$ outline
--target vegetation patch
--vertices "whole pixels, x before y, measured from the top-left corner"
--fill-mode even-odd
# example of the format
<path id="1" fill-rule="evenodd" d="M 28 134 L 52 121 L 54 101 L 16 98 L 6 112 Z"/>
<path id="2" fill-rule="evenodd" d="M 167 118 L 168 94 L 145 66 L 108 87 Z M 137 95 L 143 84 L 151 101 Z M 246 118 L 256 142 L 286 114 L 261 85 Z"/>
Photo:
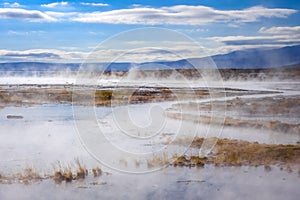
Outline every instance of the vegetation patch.
<path id="1" fill-rule="evenodd" d="M 291 166 L 298 166 L 300 170 L 300 144 L 292 145 L 286 145 L 264 144 L 260 144 L 256 142 L 250 142 L 237 140 L 223 139 L 218 139 L 217 143 L 212 153 L 206 158 L 202 158 L 198 156 L 180 156 L 171 164 L 174 166 L 198 166 L 196 165 L 203 166 L 206 164 L 214 164 L 217 166 L 239 166 L 243 165 L 252 166 L 265 166 L 265 170 L 269 170 L 271 165 L 279 165 L 283 167 L 289 168 Z M 195 138 L 192 142 L 192 147 L 200 148 L 205 138 Z M 192 141 L 188 139 L 180 139 L 175 142 L 180 145 L 185 145 Z"/>
<path id="2" fill-rule="evenodd" d="M 61 183 L 62 181 L 69 182 L 73 181 L 74 180 L 80 180 L 85 179 L 86 176 L 88 176 L 88 171 L 86 167 L 78 160 L 80 159 L 75 159 L 75 164 L 72 164 L 75 166 L 75 170 L 72 170 L 71 166 L 70 168 L 70 165 L 63 167 L 60 162 L 57 162 L 54 166 L 54 171 L 53 180 L 57 183 Z"/>
<path id="3" fill-rule="evenodd" d="M 294 123 L 282 122 L 277 120 L 267 121 L 252 119 L 253 120 L 245 119 L 246 120 L 236 118 L 228 117 L 217 117 L 203 116 L 185 113 L 181 113 L 167 112 L 165 115 L 170 118 L 174 119 L 191 121 L 197 123 L 202 123 L 218 125 L 223 125 L 231 127 L 252 128 L 269 130 L 286 133 L 290 133 L 299 134 L 300 130 L 300 124 Z"/>
<path id="4" fill-rule="evenodd" d="M 37 170 L 32 167 L 26 167 L 23 172 L 11 175 L 3 175 L 5 174 L 0 175 L 0 183 L 10 184 L 15 183 L 19 183 L 28 184 L 33 181 L 40 181 L 44 179 L 48 179 L 50 176 L 45 175 L 41 173 Z"/>
<path id="5" fill-rule="evenodd" d="M 32 85 L 23 85 L 22 87 L 16 86 L 13 88 L 0 88 L 0 106 L 27 106 L 39 104 L 56 103 L 60 104 L 63 103 L 73 103 L 77 105 L 83 105 L 110 106 L 124 104 L 132 104 L 154 102 L 167 100 L 185 99 L 191 98 L 196 96 L 200 98 L 207 97 L 210 95 L 207 89 L 196 89 L 192 90 L 180 89 L 176 89 L 176 94 L 172 93 L 172 89 L 163 87 L 146 88 L 137 88 L 133 87 L 119 88 L 96 89 L 95 91 L 91 91 L 88 89 L 73 90 L 72 88 L 66 88 L 63 86 L 54 86 L 50 88 L 32 88 Z M 79 101 L 72 102 L 73 98 Z"/>
<path id="6" fill-rule="evenodd" d="M 90 171 L 94 178 L 99 177 L 102 175 L 102 171 L 98 166 L 89 170 L 77 159 L 74 161 L 75 162 L 68 165 L 64 166 L 59 162 L 58 162 L 53 165 L 54 169 L 54 171 L 52 175 L 39 173 L 39 171 L 31 167 L 25 168 L 23 172 L 15 174 L 7 175 L 0 174 L 0 183 L 4 184 L 21 183 L 28 184 L 32 182 L 39 181 L 47 179 L 52 179 L 56 182 L 55 183 L 59 184 L 63 182 L 69 183 L 73 181 L 78 181 L 83 180 L 88 176 L 89 172 Z"/>
<path id="7" fill-rule="evenodd" d="M 160 156 L 156 156 L 154 155 L 151 159 L 147 160 L 147 164 L 148 168 L 151 168 L 155 166 L 165 166 L 169 164 L 169 159 L 168 155 L 164 154 Z"/>

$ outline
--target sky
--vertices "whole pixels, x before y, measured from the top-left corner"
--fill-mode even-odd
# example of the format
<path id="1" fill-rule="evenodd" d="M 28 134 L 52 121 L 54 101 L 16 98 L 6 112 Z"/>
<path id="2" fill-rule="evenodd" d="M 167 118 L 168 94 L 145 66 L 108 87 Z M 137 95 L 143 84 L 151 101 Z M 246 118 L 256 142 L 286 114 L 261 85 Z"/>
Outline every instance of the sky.
<path id="1" fill-rule="evenodd" d="M 118 35 L 130 31 L 134 35 L 127 43 L 144 44 L 140 47 L 154 46 L 147 38 L 142 41 L 141 37 L 135 37 L 137 33 L 131 30 L 149 27 L 156 28 L 158 32 L 163 29 L 175 31 L 189 38 L 192 42 L 163 38 L 157 42 L 164 51 L 154 51 L 153 48 L 136 50 L 118 60 L 125 61 L 138 62 L 158 60 L 171 60 L 175 58 L 167 52 L 178 53 L 184 57 L 195 57 L 228 53 L 237 50 L 257 48 L 275 48 L 300 44 L 300 0 L 253 0 L 249 1 L 233 0 L 173 0 L 155 1 L 143 0 L 130 1 L 126 0 L 118 1 L 107 0 L 99 1 L 78 0 L 62 1 L 40 1 L 26 0 L 12 1 L 0 1 L 0 62 L 29 62 L 33 61 L 46 62 L 82 62 L 91 56 L 91 52 L 101 52 L 94 55 L 93 59 L 102 62 L 111 61 L 120 54 L 131 50 L 134 46 L 123 47 L 124 41 L 117 41 Z M 108 40 L 115 41 L 115 45 L 104 48 L 96 46 Z M 146 29 L 141 35 L 158 35 Z M 199 45 L 203 53 L 195 53 Z"/>

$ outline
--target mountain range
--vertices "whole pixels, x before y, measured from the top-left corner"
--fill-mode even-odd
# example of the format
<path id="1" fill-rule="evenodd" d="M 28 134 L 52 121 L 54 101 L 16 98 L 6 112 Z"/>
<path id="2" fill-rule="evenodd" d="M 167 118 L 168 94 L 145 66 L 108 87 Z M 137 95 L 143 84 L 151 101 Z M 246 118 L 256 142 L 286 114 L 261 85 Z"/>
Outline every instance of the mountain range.
<path id="1" fill-rule="evenodd" d="M 300 63 L 300 45 L 295 46 L 290 46 L 274 49 L 253 49 L 236 51 L 225 54 L 215 55 L 210 57 L 219 69 L 260 69 L 281 67 L 298 64 Z M 105 69 L 107 71 L 127 71 L 133 66 L 139 69 L 144 70 L 178 69 L 182 69 L 195 68 L 189 63 L 200 63 L 199 67 L 206 68 L 200 64 L 205 62 L 208 58 L 195 58 L 172 61 L 157 62 L 139 63 L 141 64 L 133 63 L 97 63 L 89 64 L 86 66 L 95 68 L 100 71 Z M 14 62 L 10 63 L 0 63 L 0 72 L 10 72 L 14 73 L 37 71 L 47 72 L 52 71 L 63 71 L 67 70 L 72 71 L 76 71 L 80 68 L 80 63 L 54 63 L 32 62 Z"/>

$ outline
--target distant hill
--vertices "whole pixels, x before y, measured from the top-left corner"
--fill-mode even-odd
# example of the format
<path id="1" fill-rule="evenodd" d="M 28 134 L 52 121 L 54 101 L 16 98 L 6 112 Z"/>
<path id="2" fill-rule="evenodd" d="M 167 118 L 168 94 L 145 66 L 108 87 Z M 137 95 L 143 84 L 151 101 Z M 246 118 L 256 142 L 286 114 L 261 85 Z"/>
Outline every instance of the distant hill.
<path id="1" fill-rule="evenodd" d="M 11 63 L 0 63 L 0 70 L 3 71 L 56 71 L 69 69 L 70 70 L 77 70 L 80 65 L 81 64 L 73 63 L 53 63 L 33 62 L 13 62 Z"/>
<path id="2" fill-rule="evenodd" d="M 300 63 L 300 45 L 295 46 L 291 46 L 275 49 L 271 49 L 267 50 L 263 49 L 253 49 L 240 51 L 236 51 L 226 54 L 211 56 L 211 58 L 219 69 L 259 69 L 280 67 L 290 65 L 296 64 Z M 175 61 L 173 62 L 160 62 L 160 64 L 169 66 L 173 68 L 193 68 L 188 61 L 199 63 L 200 68 L 201 67 L 201 63 L 205 63 L 206 58 L 191 58 L 191 59 Z"/>
<path id="3" fill-rule="evenodd" d="M 0 63 L 0 74 L 4 74 L 9 73 L 16 75 L 17 74 L 23 74 L 30 75 L 34 74 L 34 76 L 37 72 L 40 74 L 46 74 L 60 72 L 65 72 L 67 71 L 74 72 L 78 71 L 81 65 L 80 63 L 54 63 L 32 62 L 15 62 L 13 63 Z M 104 69 L 107 71 L 127 71 L 131 68 L 132 64 L 130 63 L 110 63 L 112 64 L 106 63 L 93 63 L 85 65 L 90 68 L 95 69 L 95 71 L 103 71 Z"/>
<path id="4" fill-rule="evenodd" d="M 274 68 L 296 64 L 300 63 L 300 45 L 273 49 L 253 49 L 240 51 L 236 51 L 226 54 L 211 56 L 216 65 L 220 69 L 255 69 Z M 206 67 L 202 63 L 208 58 L 192 58 L 190 59 L 185 59 L 176 61 L 156 62 L 143 63 L 139 64 L 125 63 L 113 63 L 109 65 L 106 63 L 99 63 L 89 64 L 88 66 L 100 71 L 104 70 L 109 71 L 128 71 L 133 65 L 139 69 L 144 70 L 178 69 L 184 69 L 195 68 L 187 61 L 197 62 L 201 68 Z M 52 71 L 76 71 L 80 68 L 80 63 L 53 63 L 31 62 L 17 62 L 15 63 L 0 63 L 0 72 L 23 73 L 29 73 L 33 71 L 47 72 Z"/>
<path id="5" fill-rule="evenodd" d="M 221 55 L 212 56 L 212 58 L 218 67 L 219 68 L 229 68 L 244 69 L 267 68 L 277 67 L 295 64 L 300 63 L 300 45 L 292 46 L 275 49 L 266 50 L 256 49 L 241 51 L 235 51 L 227 54 Z"/>

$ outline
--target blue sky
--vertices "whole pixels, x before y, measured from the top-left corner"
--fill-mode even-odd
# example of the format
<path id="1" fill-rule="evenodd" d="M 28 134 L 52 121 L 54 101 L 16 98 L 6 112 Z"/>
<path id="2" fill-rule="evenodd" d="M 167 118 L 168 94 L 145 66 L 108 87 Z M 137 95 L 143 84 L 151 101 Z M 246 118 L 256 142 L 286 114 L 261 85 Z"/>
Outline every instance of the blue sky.
<path id="1" fill-rule="evenodd" d="M 185 1 L 181 0 L 163 1 L 151 1 L 147 0 L 139 1 L 111 1 L 107 0 L 99 1 L 77 0 L 69 1 L 36 1 L 30 0 L 20 1 L 0 1 L 0 62 L 29 61 L 58 62 L 80 62 L 102 41 L 118 33 L 136 28 L 151 27 L 157 27 L 175 30 L 187 35 L 196 41 L 204 48 L 207 55 L 225 53 L 236 50 L 252 48 L 271 48 L 300 44 L 300 1 L 294 0 L 253 0 L 249 1 L 233 0 L 197 0 Z M 190 49 L 192 52 L 192 47 L 183 45 L 179 42 L 165 47 L 175 52 Z M 119 49 L 113 49 L 105 56 L 109 61 Z M 159 59 L 169 60 L 167 56 Z M 194 54 L 187 54 L 187 58 Z M 149 54 L 145 52 L 145 58 Z M 143 57 L 139 53 L 139 58 Z"/>

